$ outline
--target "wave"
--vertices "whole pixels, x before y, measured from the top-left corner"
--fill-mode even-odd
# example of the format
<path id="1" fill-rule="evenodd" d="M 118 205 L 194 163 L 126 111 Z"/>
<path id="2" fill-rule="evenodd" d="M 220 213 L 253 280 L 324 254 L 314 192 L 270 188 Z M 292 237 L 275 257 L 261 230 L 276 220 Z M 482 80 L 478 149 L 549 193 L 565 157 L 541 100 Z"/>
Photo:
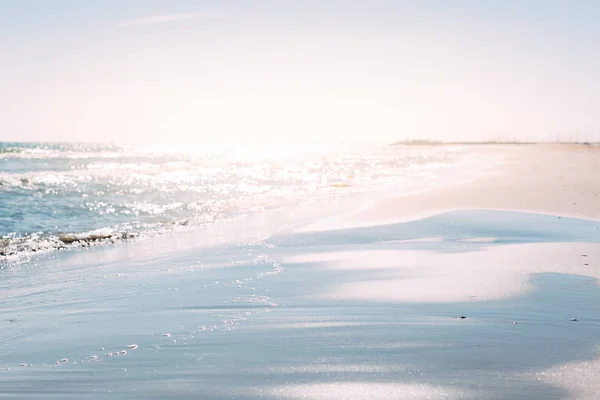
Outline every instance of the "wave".
<path id="1" fill-rule="evenodd" d="M 188 228 L 189 222 L 186 220 L 163 224 L 159 224 L 152 229 L 136 232 L 123 231 L 125 232 L 114 231 L 108 228 L 79 233 L 63 233 L 46 236 L 38 234 L 31 234 L 24 236 L 0 238 L 0 269 L 8 265 L 14 264 L 30 260 L 35 255 L 48 253 L 56 251 L 89 247 L 93 246 L 111 244 L 139 238 L 150 237 L 176 230 Z"/>
<path id="2" fill-rule="evenodd" d="M 22 153 L 26 150 L 25 149 L 16 147 L 3 147 L 5 148 L 0 147 L 0 154 L 5 154 Z"/>
<path id="3" fill-rule="evenodd" d="M 27 159 L 50 158 L 90 158 L 94 157 L 101 158 L 120 155 L 125 147 L 110 143 L 104 144 L 72 143 L 38 143 L 0 142 L 0 158 L 23 158 Z"/>
<path id="4" fill-rule="evenodd" d="M 4 149 L 16 149 L 26 151 L 40 151 L 63 152 L 89 152 L 110 151 L 116 151 L 124 147 L 113 143 L 54 143 L 46 142 L 48 143 L 38 142 L 0 142 L 0 152 Z"/>
<path id="5" fill-rule="evenodd" d="M 25 257 L 34 253 L 41 253 L 68 248 L 83 247 L 96 243 L 109 242 L 113 243 L 116 241 L 134 238 L 135 234 L 128 233 L 102 232 L 95 231 L 91 232 L 74 234 L 62 234 L 44 237 L 37 234 L 33 234 L 23 237 L 7 237 L 0 239 L 0 257 L 10 258 L 14 259 Z"/>

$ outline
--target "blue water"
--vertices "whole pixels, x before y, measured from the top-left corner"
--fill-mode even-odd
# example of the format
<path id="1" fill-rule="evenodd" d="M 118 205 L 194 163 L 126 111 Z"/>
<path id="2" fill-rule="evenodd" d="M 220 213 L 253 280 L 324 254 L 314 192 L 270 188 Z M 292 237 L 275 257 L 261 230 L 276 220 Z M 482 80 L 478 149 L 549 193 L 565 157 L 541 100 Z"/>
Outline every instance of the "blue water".
<path id="1" fill-rule="evenodd" d="M 440 167 L 458 165 L 464 151 L 459 149 L 379 146 L 362 147 L 313 143 L 280 144 L 274 143 L 244 143 L 164 144 L 125 146 L 110 144 L 76 144 L 0 143 L 0 257 L 19 255 L 102 241 L 151 235 L 302 204 L 335 201 L 346 196 L 395 188 L 399 191 L 438 182 Z"/>
<path id="2" fill-rule="evenodd" d="M 202 245 L 202 239 L 232 230 L 241 235 L 254 233 L 261 225 L 231 223 L 184 234 L 46 255 L 27 265 L 2 270 L 0 310 L 0 358 L 8 370 L 0 371 L 0 396 L 18 399 L 194 399 L 365 398 L 568 399 L 567 391 L 539 380 L 535 373 L 564 363 L 592 359 L 600 337 L 600 289 L 593 278 L 562 274 L 539 274 L 530 276 L 531 290 L 521 296 L 498 300 L 413 303 L 382 301 L 328 299 L 324 294 L 337 285 L 368 280 L 369 270 L 333 270 L 318 262 L 285 262 L 289 256 L 361 250 L 416 250 L 451 255 L 501 249 L 508 245 L 586 242 L 598 244 L 600 223 L 534 214 L 490 211 L 460 211 L 402 224 L 314 233 L 283 232 L 258 240 L 242 240 L 216 245 Z M 441 237 L 438 242 L 402 243 L 397 239 Z M 463 240 L 484 236 L 496 239 L 486 244 Z M 599 267 L 597 254 L 588 253 L 585 262 Z M 420 395 L 402 385 L 424 389 Z M 128 354 L 107 356 L 125 349 Z M 370 392 L 357 392 L 363 385 Z"/>

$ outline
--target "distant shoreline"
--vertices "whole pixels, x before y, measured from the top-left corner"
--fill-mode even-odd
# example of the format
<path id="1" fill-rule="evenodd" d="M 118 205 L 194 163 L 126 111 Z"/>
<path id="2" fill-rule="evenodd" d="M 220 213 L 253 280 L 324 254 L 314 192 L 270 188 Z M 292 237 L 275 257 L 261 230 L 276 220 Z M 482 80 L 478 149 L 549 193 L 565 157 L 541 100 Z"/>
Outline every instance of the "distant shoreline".
<path id="1" fill-rule="evenodd" d="M 466 209 L 490 209 L 529 212 L 600 221 L 600 174 L 600 144 L 566 143 L 541 143 L 537 146 L 523 146 L 519 152 L 519 145 L 496 148 L 501 152 L 505 152 L 506 158 L 482 179 L 462 184 L 410 195 L 390 198 L 364 209 L 354 217 L 354 223 L 367 221 L 368 225 L 394 222 L 448 211 Z"/>
<path id="2" fill-rule="evenodd" d="M 448 141 L 422 140 L 404 140 L 391 143 L 392 146 L 403 145 L 408 145 L 415 146 L 413 145 L 434 146 L 457 145 L 571 145 L 594 146 L 600 146 L 600 142 L 564 142 L 560 141 L 556 142 L 548 142 L 510 141 Z"/>

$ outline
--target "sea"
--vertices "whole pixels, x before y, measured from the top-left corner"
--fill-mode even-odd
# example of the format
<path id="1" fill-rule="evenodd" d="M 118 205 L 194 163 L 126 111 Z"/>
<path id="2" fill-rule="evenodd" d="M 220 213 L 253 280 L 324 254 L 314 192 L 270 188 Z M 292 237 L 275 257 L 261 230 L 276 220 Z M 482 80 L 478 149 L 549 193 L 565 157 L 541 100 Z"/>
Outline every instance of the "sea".
<path id="1" fill-rule="evenodd" d="M 455 147 L 434 147 L 308 143 L 167 143 L 136 145 L 65 143 L 0 143 L 0 261 L 14 262 L 29 258 L 32 254 L 144 237 L 186 229 L 225 220 L 237 219 L 281 209 L 310 204 L 332 204 L 347 198 L 367 195 L 371 198 L 392 192 L 403 193 L 430 188 L 444 183 L 454 171 L 453 179 L 473 177 L 478 171 L 465 164 L 474 161 L 466 150 Z"/>
<path id="2" fill-rule="evenodd" d="M 0 399 L 36 400 L 281 399 L 341 400 L 346 399 L 597 399 L 600 346 L 600 291 L 596 281 L 600 222 L 503 210 L 455 210 L 411 220 L 340 228 L 325 222 L 352 215 L 387 198 L 421 192 L 478 179 L 491 179 L 518 148 L 454 145 L 211 142 L 207 143 L 97 144 L 1 143 L 0 153 Z"/>

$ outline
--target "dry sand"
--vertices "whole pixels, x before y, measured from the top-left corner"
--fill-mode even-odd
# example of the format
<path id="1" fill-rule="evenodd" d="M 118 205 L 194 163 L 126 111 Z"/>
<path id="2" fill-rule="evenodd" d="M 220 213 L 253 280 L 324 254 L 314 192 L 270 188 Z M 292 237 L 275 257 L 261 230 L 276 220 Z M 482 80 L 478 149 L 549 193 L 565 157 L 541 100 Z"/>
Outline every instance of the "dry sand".
<path id="1" fill-rule="evenodd" d="M 533 212 L 596 220 L 600 220 L 600 145 L 537 144 L 539 145 L 507 146 L 507 159 L 488 176 L 473 182 L 411 195 L 384 200 L 349 219 L 358 224 L 364 221 L 381 223 L 450 210 L 463 209 L 501 209 Z"/>

